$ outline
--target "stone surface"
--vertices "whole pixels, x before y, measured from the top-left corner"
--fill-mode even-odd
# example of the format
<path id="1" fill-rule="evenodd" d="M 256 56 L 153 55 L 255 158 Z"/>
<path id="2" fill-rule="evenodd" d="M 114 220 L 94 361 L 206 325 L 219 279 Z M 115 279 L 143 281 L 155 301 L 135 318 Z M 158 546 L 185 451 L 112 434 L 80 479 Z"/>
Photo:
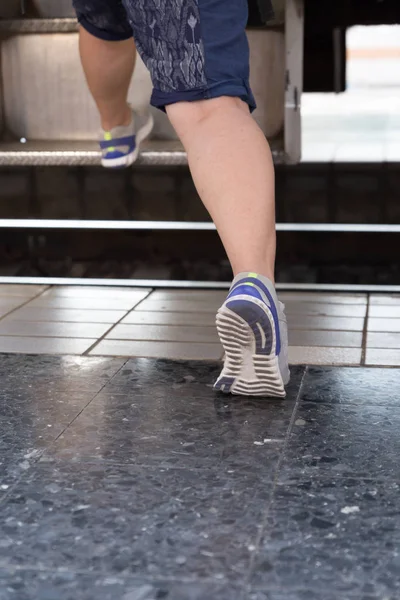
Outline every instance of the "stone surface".
<path id="1" fill-rule="evenodd" d="M 286 400 L 235 398 L 214 393 L 212 386 L 221 366 L 215 362 L 44 356 L 0 355 L 0 600 L 312 600 L 397 600 L 400 583 L 400 540 L 399 399 L 399 375 L 397 369 L 293 367 Z"/>

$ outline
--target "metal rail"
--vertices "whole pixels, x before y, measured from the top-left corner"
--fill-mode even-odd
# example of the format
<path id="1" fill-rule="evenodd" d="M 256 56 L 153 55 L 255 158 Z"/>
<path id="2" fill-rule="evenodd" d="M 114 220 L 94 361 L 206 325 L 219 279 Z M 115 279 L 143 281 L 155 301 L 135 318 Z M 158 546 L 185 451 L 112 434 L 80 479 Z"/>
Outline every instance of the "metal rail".
<path id="1" fill-rule="evenodd" d="M 38 141 L 24 139 L 20 141 L 0 142 L 0 166 L 100 166 L 101 153 L 97 142 L 85 141 L 80 142 L 72 141 Z M 170 140 L 152 140 L 143 144 L 140 155 L 134 165 L 145 166 L 187 166 L 187 154 L 179 141 Z M 273 159 L 275 164 L 284 164 L 288 163 L 288 157 L 281 147 L 279 142 L 272 140 L 271 142 Z"/>
<path id="2" fill-rule="evenodd" d="M 27 18 L 20 18 L 16 19 L 8 19 L 0 20 L 0 33 L 4 34 L 39 33 L 37 34 L 50 33 L 69 33 L 78 31 L 78 21 L 74 18 L 33 19 Z"/>
<path id="3" fill-rule="evenodd" d="M 154 230 L 177 231 L 215 231 L 215 225 L 211 222 L 157 221 L 98 220 L 54 219 L 0 219 L 0 229 L 17 229 L 21 228 L 32 229 L 56 229 L 79 230 Z M 340 224 L 318 223 L 278 223 L 276 227 L 278 232 L 304 232 L 327 233 L 400 233 L 400 224 Z"/>
<path id="4" fill-rule="evenodd" d="M 175 288 L 190 289 L 227 289 L 231 286 L 229 282 L 192 281 L 182 280 L 127 279 L 77 278 L 46 277 L 0 276 L 0 284 L 51 285 L 83 286 L 126 287 L 165 288 L 177 289 Z M 345 293 L 400 293 L 400 285 L 337 284 L 297 283 L 278 283 L 276 288 L 280 291 L 311 291 Z"/>

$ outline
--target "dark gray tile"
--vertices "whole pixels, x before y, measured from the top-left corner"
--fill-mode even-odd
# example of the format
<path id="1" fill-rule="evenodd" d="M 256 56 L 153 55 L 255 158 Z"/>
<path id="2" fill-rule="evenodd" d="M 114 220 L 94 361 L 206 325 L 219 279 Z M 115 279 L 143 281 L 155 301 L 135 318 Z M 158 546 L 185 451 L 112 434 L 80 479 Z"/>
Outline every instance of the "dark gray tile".
<path id="1" fill-rule="evenodd" d="M 383 478 L 400 480 L 400 471 L 398 458 L 400 451 L 400 411 L 390 406 L 352 405 L 346 404 L 340 405 L 302 401 L 300 405 L 286 451 L 282 472 L 284 478 L 300 473 L 310 476 L 348 476 Z"/>
<path id="2" fill-rule="evenodd" d="M 0 497 L 9 490 L 11 485 L 23 474 L 29 469 L 33 462 L 39 459 L 43 452 L 76 416 L 90 400 L 95 393 L 68 392 L 50 391 L 44 395 L 35 386 L 23 390 L 5 391 L 0 391 Z"/>
<path id="3" fill-rule="evenodd" d="M 242 590 L 234 585 L 227 584 L 192 582 L 194 583 L 184 583 L 177 581 L 148 581 L 119 576 L 108 576 L 104 573 L 92 574 L 84 574 L 65 570 L 56 572 L 40 571 L 22 569 L 0 570 L 0 600 L 241 600 Z"/>
<path id="4" fill-rule="evenodd" d="M 378 482 L 372 479 L 317 479 L 294 477 L 292 481 L 277 486 L 260 550 L 254 564 L 252 583 L 263 590 L 274 589 L 281 593 L 258 597 L 274 600 L 282 599 L 329 598 L 380 599 L 393 597 L 400 584 L 400 560 L 398 550 L 400 539 L 400 523 L 398 516 L 400 509 L 400 485 L 393 482 Z M 314 595 L 305 597 L 304 590 L 314 590 Z"/>
<path id="5" fill-rule="evenodd" d="M 159 359 L 136 358 L 127 361 L 122 369 L 108 384 L 107 389 L 115 393 L 139 393 L 146 394 L 150 388 L 153 396 L 170 396 L 172 391 L 175 396 L 209 397 L 214 383 L 220 373 L 222 367 L 221 363 L 200 361 L 174 361 Z M 304 372 L 304 366 L 291 367 L 291 381 L 287 389 L 287 399 L 293 402 L 296 398 Z"/>
<path id="6" fill-rule="evenodd" d="M 332 592 L 328 590 L 321 589 L 313 590 L 305 587 L 302 589 L 286 590 L 257 590 L 253 589 L 246 593 L 245 600 L 338 600 L 338 596 L 337 592 Z M 363 594 L 361 595 L 349 593 L 340 592 L 340 600 L 397 600 L 396 595 L 386 595 L 382 596 L 374 594 Z"/>
<path id="7" fill-rule="evenodd" d="M 165 576 L 186 579 L 205 578 L 218 581 L 241 580 L 249 570 L 249 563 L 263 520 L 263 515 L 270 497 L 272 485 L 260 480 L 256 468 L 236 471 L 231 469 L 156 469 L 86 464 L 80 470 L 75 464 L 60 462 L 56 465 L 40 463 L 20 482 L 2 504 L 0 515 L 0 567 L 21 566 L 103 572 L 161 579 Z"/>
<path id="8" fill-rule="evenodd" d="M 301 399 L 308 402 L 343 404 L 400 405 L 400 371 L 395 369 L 357 368 L 309 367 L 303 382 L 301 393 Z"/>
<path id="9" fill-rule="evenodd" d="M 0 371 L 2 375 L 2 391 L 30 388 L 35 388 L 39 396 L 47 393 L 51 390 L 85 391 L 96 392 L 102 389 L 119 370 L 127 360 L 116 358 L 57 356 L 46 355 L 42 356 L 28 355 L 10 355 L 0 355 Z"/>
<path id="10" fill-rule="evenodd" d="M 161 397 L 153 395 L 150 387 L 147 395 L 139 395 L 135 392 L 117 395 L 105 390 L 99 394 L 52 448 L 48 459 L 59 458 L 76 461 L 109 461 L 120 464 L 137 464 L 200 468 L 223 465 L 233 469 L 240 467 L 257 468 L 263 478 L 273 477 L 294 407 L 293 402 L 279 400 L 259 401 L 248 399 L 234 399 L 218 396 L 210 389 L 207 397 L 193 397 L 189 393 L 176 395 L 173 390 Z"/>

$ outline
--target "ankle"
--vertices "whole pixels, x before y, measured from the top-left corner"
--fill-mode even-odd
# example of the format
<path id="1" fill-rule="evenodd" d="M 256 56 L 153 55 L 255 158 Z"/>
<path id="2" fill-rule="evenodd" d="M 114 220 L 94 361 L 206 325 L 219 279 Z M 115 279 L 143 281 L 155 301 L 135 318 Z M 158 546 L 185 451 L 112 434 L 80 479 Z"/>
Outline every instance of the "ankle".
<path id="1" fill-rule="evenodd" d="M 109 131 L 116 127 L 123 126 L 128 126 L 132 121 L 132 110 L 127 104 L 125 108 L 118 112 L 113 112 L 112 115 L 102 116 L 101 121 L 101 126 L 104 131 Z"/>

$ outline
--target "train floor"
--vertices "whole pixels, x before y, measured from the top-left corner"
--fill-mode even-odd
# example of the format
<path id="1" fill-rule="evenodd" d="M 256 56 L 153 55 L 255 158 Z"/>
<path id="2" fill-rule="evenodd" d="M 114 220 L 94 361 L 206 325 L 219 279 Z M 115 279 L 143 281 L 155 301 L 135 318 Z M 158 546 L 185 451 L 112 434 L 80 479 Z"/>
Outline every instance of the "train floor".
<path id="1" fill-rule="evenodd" d="M 396 296 L 280 294 L 287 306 L 291 332 L 292 377 L 285 400 L 237 398 L 216 394 L 211 387 L 220 369 L 221 350 L 213 332 L 214 312 L 224 292 L 3 286 L 1 290 L 0 351 L 0 600 L 338 600 L 396 600 L 400 586 L 400 473 L 397 460 L 400 452 L 400 373 L 399 369 L 400 301 Z"/>

